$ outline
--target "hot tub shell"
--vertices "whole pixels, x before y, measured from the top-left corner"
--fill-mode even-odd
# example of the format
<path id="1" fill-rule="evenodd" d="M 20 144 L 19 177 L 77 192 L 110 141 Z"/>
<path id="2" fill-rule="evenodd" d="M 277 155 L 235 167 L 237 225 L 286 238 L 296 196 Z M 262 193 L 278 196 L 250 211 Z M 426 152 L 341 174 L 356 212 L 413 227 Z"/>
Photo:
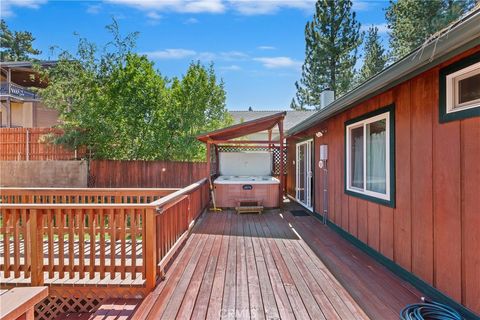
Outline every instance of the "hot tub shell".
<path id="1" fill-rule="evenodd" d="M 270 176 L 219 176 L 214 182 L 215 198 L 217 207 L 226 208 L 231 208 L 239 206 L 241 202 L 247 202 L 256 201 L 260 205 L 266 208 L 272 208 L 279 207 L 279 188 L 280 182 L 277 178 Z"/>

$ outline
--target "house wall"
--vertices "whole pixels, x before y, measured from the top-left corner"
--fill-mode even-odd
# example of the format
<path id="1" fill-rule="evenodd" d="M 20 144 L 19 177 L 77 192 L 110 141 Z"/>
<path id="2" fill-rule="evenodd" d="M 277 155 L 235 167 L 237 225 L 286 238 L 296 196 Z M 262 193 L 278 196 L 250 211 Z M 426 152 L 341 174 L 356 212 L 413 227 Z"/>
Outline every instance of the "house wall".
<path id="1" fill-rule="evenodd" d="M 35 111 L 34 109 L 35 115 L 35 127 L 40 127 L 44 128 L 48 127 L 52 127 L 58 124 L 58 119 L 59 115 L 58 111 L 54 109 L 48 108 L 40 102 L 35 102 L 34 105 Z"/>
<path id="2" fill-rule="evenodd" d="M 295 156 L 295 143 L 307 136 L 314 137 L 315 199 L 315 211 L 321 212 L 322 173 L 318 170 L 319 144 L 328 144 L 329 149 L 328 172 L 329 194 L 328 199 L 329 219 L 338 226 L 383 255 L 476 313 L 480 313 L 480 207 L 479 203 L 480 189 L 480 117 L 439 124 L 439 69 L 460 59 L 480 50 L 478 46 L 461 55 L 427 71 L 387 91 L 358 104 L 354 107 L 289 139 L 287 192 L 294 197 L 295 167 L 293 163 Z M 393 103 L 395 107 L 396 207 L 392 208 L 345 194 L 344 189 L 344 123 L 348 120 Z M 326 128 L 327 132 L 322 138 L 316 138 L 315 133 Z"/>
<path id="3" fill-rule="evenodd" d="M 23 105 L 22 103 L 14 102 L 12 101 L 10 106 L 11 108 L 11 124 L 12 126 L 16 126 L 23 127 L 24 120 L 23 117 L 24 117 L 23 110 Z"/>
<path id="4" fill-rule="evenodd" d="M 32 127 L 47 128 L 55 126 L 58 122 L 59 112 L 54 109 L 48 108 L 38 101 L 34 102 L 30 101 L 21 102 L 11 101 L 11 123 L 13 127 L 34 128 Z M 2 102 L 0 110 L 0 125 L 7 125 L 7 120 L 6 103 Z"/>

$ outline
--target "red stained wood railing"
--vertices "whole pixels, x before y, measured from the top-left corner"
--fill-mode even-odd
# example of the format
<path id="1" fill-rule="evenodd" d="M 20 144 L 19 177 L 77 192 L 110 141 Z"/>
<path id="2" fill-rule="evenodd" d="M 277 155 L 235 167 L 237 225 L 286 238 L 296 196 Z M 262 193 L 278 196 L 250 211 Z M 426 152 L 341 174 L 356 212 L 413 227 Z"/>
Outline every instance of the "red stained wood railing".
<path id="1" fill-rule="evenodd" d="M 0 202 L 4 204 L 7 203 L 39 203 L 60 204 L 91 203 L 149 203 L 181 189 L 177 188 L 82 188 L 0 188 Z"/>
<path id="2" fill-rule="evenodd" d="M 148 291 L 154 288 L 158 277 L 162 275 L 168 262 L 186 238 L 192 225 L 209 203 L 208 181 L 204 179 L 181 190 L 165 189 L 131 189 L 127 190 L 87 189 L 0 189 L 2 202 L 0 206 L 0 238 L 3 254 L 0 259 L 0 268 L 4 273 L 5 278 L 20 279 L 28 285 L 42 285 L 61 280 L 66 285 L 83 280 L 86 284 L 113 283 L 119 284 L 127 279 L 131 283 L 140 282 Z"/>

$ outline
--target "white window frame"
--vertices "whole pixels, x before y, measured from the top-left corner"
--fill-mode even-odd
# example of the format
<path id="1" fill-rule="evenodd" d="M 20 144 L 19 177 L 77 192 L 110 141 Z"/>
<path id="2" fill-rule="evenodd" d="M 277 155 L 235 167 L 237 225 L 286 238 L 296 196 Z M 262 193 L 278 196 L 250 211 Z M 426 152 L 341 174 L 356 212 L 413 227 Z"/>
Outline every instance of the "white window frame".
<path id="1" fill-rule="evenodd" d="M 296 187 L 296 195 L 295 197 L 298 203 L 313 212 L 313 203 L 311 195 L 312 187 L 313 187 L 311 179 L 306 179 L 305 184 L 304 192 L 305 196 L 305 202 L 301 201 L 299 195 L 298 182 L 300 178 L 299 150 L 302 145 L 306 145 L 305 156 L 305 169 L 307 173 L 307 178 L 313 177 L 312 158 L 314 146 L 313 139 L 310 139 L 303 141 L 296 144 L 296 179 L 295 183 Z"/>
<path id="2" fill-rule="evenodd" d="M 391 200 L 390 182 L 392 177 L 390 175 L 391 171 L 390 164 L 391 166 L 390 151 L 390 139 L 391 135 L 390 130 L 390 111 L 356 122 L 346 126 L 346 180 L 346 190 L 360 194 L 388 201 Z M 367 190 L 367 163 L 366 132 L 367 132 L 366 128 L 368 124 L 375 122 L 381 120 L 385 120 L 386 124 L 386 193 L 384 194 L 377 192 Z M 351 169 L 352 165 L 351 160 L 351 134 L 352 130 L 363 126 L 363 189 L 352 187 L 351 176 Z"/>
<path id="3" fill-rule="evenodd" d="M 480 62 L 474 64 L 450 74 L 446 75 L 446 113 L 449 114 L 469 109 L 476 108 L 480 107 L 480 98 L 469 102 L 459 103 L 459 92 L 458 83 L 462 80 L 472 76 L 480 74 Z"/>

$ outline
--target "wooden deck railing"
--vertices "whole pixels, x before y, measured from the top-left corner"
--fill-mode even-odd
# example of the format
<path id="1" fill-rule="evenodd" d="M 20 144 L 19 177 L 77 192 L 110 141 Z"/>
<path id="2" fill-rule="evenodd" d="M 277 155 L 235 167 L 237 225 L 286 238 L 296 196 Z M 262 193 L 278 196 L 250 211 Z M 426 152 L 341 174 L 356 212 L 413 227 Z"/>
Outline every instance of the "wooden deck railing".
<path id="1" fill-rule="evenodd" d="M 205 179 L 178 191 L 161 189 L 146 190 L 142 189 L 117 190 L 94 189 L 90 194 L 83 189 L 56 190 L 38 189 L 0 189 L 2 200 L 0 207 L 0 236 L 2 256 L 0 260 L 0 268 L 6 278 L 21 278 L 24 283 L 36 286 L 50 283 L 52 279 L 89 280 L 92 285 L 102 282 L 109 285 L 109 280 L 117 278 L 121 280 L 128 278 L 134 283 L 140 284 L 148 292 L 154 288 L 158 276 L 162 275 L 165 267 L 175 251 L 186 237 L 193 222 L 201 213 L 208 203 L 209 197 L 207 180 Z M 156 197 L 159 199 L 150 203 L 145 201 Z M 32 203 L 20 203 L 26 201 Z"/>
<path id="2" fill-rule="evenodd" d="M 39 203 L 60 204 L 89 203 L 149 203 L 180 189 L 178 188 L 83 188 L 0 188 L 0 203 Z"/>

